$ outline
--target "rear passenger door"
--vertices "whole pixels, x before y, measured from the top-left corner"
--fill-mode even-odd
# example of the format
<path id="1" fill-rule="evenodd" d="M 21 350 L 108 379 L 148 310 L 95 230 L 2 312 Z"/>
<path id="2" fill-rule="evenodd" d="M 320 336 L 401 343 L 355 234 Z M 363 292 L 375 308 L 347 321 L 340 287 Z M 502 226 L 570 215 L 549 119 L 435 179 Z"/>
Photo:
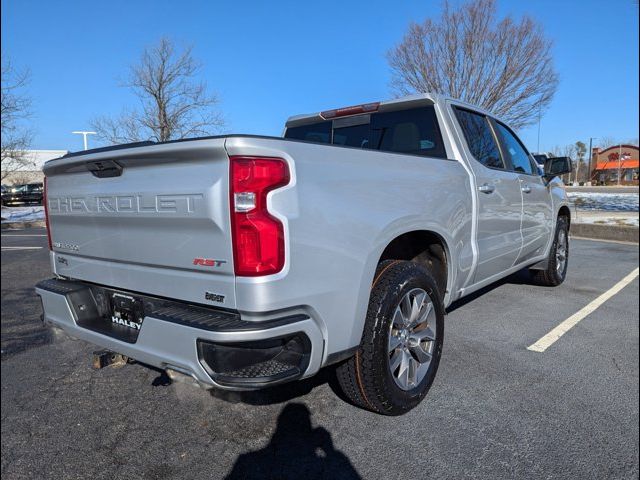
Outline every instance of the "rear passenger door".
<path id="1" fill-rule="evenodd" d="M 543 254 L 554 227 L 553 208 L 548 188 L 539 174 L 535 161 L 512 130 L 500 122 L 494 120 L 494 125 L 504 158 L 518 176 L 523 199 L 523 209 L 521 230 L 523 239 L 522 249 L 516 262 L 520 263 L 537 256 Z"/>
<path id="2" fill-rule="evenodd" d="M 517 174 L 510 170 L 501 153 L 492 122 L 485 114 L 454 105 L 453 109 L 466 145 L 465 153 L 476 180 L 478 262 L 474 279 L 475 284 L 505 271 L 514 265 L 519 255 L 522 244 L 521 230 L 522 198 L 520 182 Z"/>

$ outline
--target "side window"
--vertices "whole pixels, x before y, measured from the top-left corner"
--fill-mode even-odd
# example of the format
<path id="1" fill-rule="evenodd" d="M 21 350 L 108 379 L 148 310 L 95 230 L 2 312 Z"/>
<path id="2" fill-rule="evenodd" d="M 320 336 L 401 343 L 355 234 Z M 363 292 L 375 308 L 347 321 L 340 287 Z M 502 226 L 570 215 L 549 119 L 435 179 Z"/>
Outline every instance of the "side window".
<path id="1" fill-rule="evenodd" d="M 418 155 L 441 158 L 447 158 L 446 151 L 433 106 L 372 114 L 371 123 L 371 144 L 370 148 L 385 151 Z"/>
<path id="2" fill-rule="evenodd" d="M 487 167 L 505 169 L 504 164 L 501 158 L 499 149 L 490 126 L 487 118 L 483 115 L 456 107 L 454 107 L 455 114 L 462 129 L 469 149 L 475 159 Z"/>
<path id="3" fill-rule="evenodd" d="M 534 171 L 529 154 L 514 134 L 504 125 L 496 121 L 497 132 L 504 154 L 513 167 L 515 172 L 533 175 Z"/>

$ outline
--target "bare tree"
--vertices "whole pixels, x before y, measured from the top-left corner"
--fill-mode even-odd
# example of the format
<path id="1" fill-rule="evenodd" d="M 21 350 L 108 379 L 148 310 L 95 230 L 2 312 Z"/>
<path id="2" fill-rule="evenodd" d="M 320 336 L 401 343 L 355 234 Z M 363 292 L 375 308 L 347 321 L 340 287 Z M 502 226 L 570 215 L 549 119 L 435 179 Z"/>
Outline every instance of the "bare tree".
<path id="1" fill-rule="evenodd" d="M 30 74 L 28 70 L 17 70 L 9 59 L 2 58 L 1 83 L 1 177 L 2 181 L 15 172 L 25 168 L 34 166 L 26 153 L 28 147 L 31 141 L 32 135 L 24 121 L 30 117 L 31 102 L 24 90 L 29 81 Z"/>
<path id="2" fill-rule="evenodd" d="M 601 137 L 598 141 L 598 145 L 597 146 L 603 150 L 612 146 L 617 145 L 620 143 L 614 137 L 608 136 L 603 136 L 605 137 Z"/>
<path id="3" fill-rule="evenodd" d="M 138 108 L 125 110 L 117 117 L 99 117 L 92 122 L 92 126 L 101 141 L 114 144 L 146 140 L 164 141 L 211 134 L 220 130 L 224 125 L 223 117 L 215 107 L 219 103 L 216 96 L 208 93 L 206 83 L 195 79 L 201 67 L 200 63 L 193 58 L 191 46 L 178 52 L 172 41 L 163 37 L 156 46 L 145 49 L 138 64 L 131 66 L 129 76 L 124 86 L 130 88 L 139 100 Z"/>
<path id="4" fill-rule="evenodd" d="M 575 151 L 578 158 L 581 162 L 583 160 L 587 150 L 586 144 L 585 143 L 581 141 L 577 141 L 575 144 Z"/>
<path id="5" fill-rule="evenodd" d="M 34 175 L 33 171 L 22 171 L 18 170 L 13 172 L 12 173 L 9 183 L 13 185 L 21 185 L 34 182 L 40 182 L 43 180 L 38 176 Z M 35 168 L 35 163 L 30 167 Z"/>
<path id="6" fill-rule="evenodd" d="M 599 139 L 597 147 L 604 149 L 614 146 L 623 145 L 632 145 L 639 146 L 639 141 L 637 137 L 633 138 L 630 138 L 626 140 L 619 140 L 614 137 L 610 136 L 606 136 Z"/>
<path id="7" fill-rule="evenodd" d="M 386 54 L 392 71 L 392 86 L 395 92 L 401 95 L 424 92 L 433 92 L 448 95 L 482 107 L 507 120 L 513 127 L 518 128 L 535 122 L 551 101 L 558 86 L 558 76 L 553 65 L 550 41 L 546 39 L 540 26 L 532 19 L 526 16 L 517 22 L 510 16 L 497 20 L 495 0 L 472 0 L 463 4 L 456 10 L 445 0 L 441 17 L 437 20 L 427 19 L 422 24 L 412 23 L 402 41 Z"/>
<path id="8" fill-rule="evenodd" d="M 551 157 L 561 157 L 565 156 L 573 159 L 576 154 L 576 144 L 569 144 L 564 146 L 556 146 L 547 154 Z"/>
<path id="9" fill-rule="evenodd" d="M 586 144 L 580 140 L 575 143 L 575 153 L 577 157 L 577 160 L 575 164 L 575 180 L 578 182 L 585 181 L 588 174 L 583 167 L 586 167 L 584 160 L 585 155 L 587 150 Z"/>

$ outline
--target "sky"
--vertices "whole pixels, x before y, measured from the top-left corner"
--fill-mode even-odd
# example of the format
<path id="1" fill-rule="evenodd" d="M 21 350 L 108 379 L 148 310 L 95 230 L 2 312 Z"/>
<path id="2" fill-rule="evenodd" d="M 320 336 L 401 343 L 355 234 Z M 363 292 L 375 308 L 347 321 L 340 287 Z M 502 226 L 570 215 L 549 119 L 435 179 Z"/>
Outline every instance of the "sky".
<path id="1" fill-rule="evenodd" d="M 219 107 L 227 122 L 225 133 L 280 135 L 285 121 L 291 115 L 393 98 L 386 52 L 401 40 L 409 24 L 440 15 L 441 0 L 371 0 L 279 1 L 112 0 L 103 2 L 32 0 L 2 0 L 2 56 L 10 58 L 16 66 L 29 69 L 32 77 L 27 90 L 33 101 L 31 124 L 34 134 L 32 149 L 82 150 L 82 138 L 71 131 L 90 129 L 90 121 L 98 115 L 119 113 L 123 107 L 135 105 L 135 98 L 120 84 L 130 65 L 138 59 L 143 49 L 166 35 L 182 46 L 192 45 L 194 56 L 204 64 L 200 75 L 220 100 Z M 554 43 L 553 54 L 561 82 L 550 108 L 543 114 L 540 127 L 540 151 L 580 140 L 588 144 L 590 137 L 611 137 L 622 141 L 638 137 L 638 0 L 498 0 L 498 15 L 531 16 L 542 24 L 545 33 Z M 538 149 L 538 125 L 518 132 L 532 152 Z"/>

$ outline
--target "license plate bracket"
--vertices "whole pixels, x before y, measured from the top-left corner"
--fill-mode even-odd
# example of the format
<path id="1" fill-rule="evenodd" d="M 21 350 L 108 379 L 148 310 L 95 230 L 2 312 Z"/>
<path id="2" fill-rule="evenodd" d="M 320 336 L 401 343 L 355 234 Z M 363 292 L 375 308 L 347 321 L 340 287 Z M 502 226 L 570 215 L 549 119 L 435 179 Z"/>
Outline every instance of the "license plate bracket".
<path id="1" fill-rule="evenodd" d="M 142 297 L 127 292 L 119 291 L 97 286 L 87 286 L 71 293 L 68 298 L 73 308 L 76 324 L 79 326 L 128 343 L 136 343 L 145 315 L 145 305 Z"/>
<path id="2" fill-rule="evenodd" d="M 142 300 L 131 295 L 117 292 L 110 292 L 109 301 L 110 299 L 111 322 L 117 325 L 123 326 L 135 330 L 140 330 L 144 319 L 144 305 Z"/>

